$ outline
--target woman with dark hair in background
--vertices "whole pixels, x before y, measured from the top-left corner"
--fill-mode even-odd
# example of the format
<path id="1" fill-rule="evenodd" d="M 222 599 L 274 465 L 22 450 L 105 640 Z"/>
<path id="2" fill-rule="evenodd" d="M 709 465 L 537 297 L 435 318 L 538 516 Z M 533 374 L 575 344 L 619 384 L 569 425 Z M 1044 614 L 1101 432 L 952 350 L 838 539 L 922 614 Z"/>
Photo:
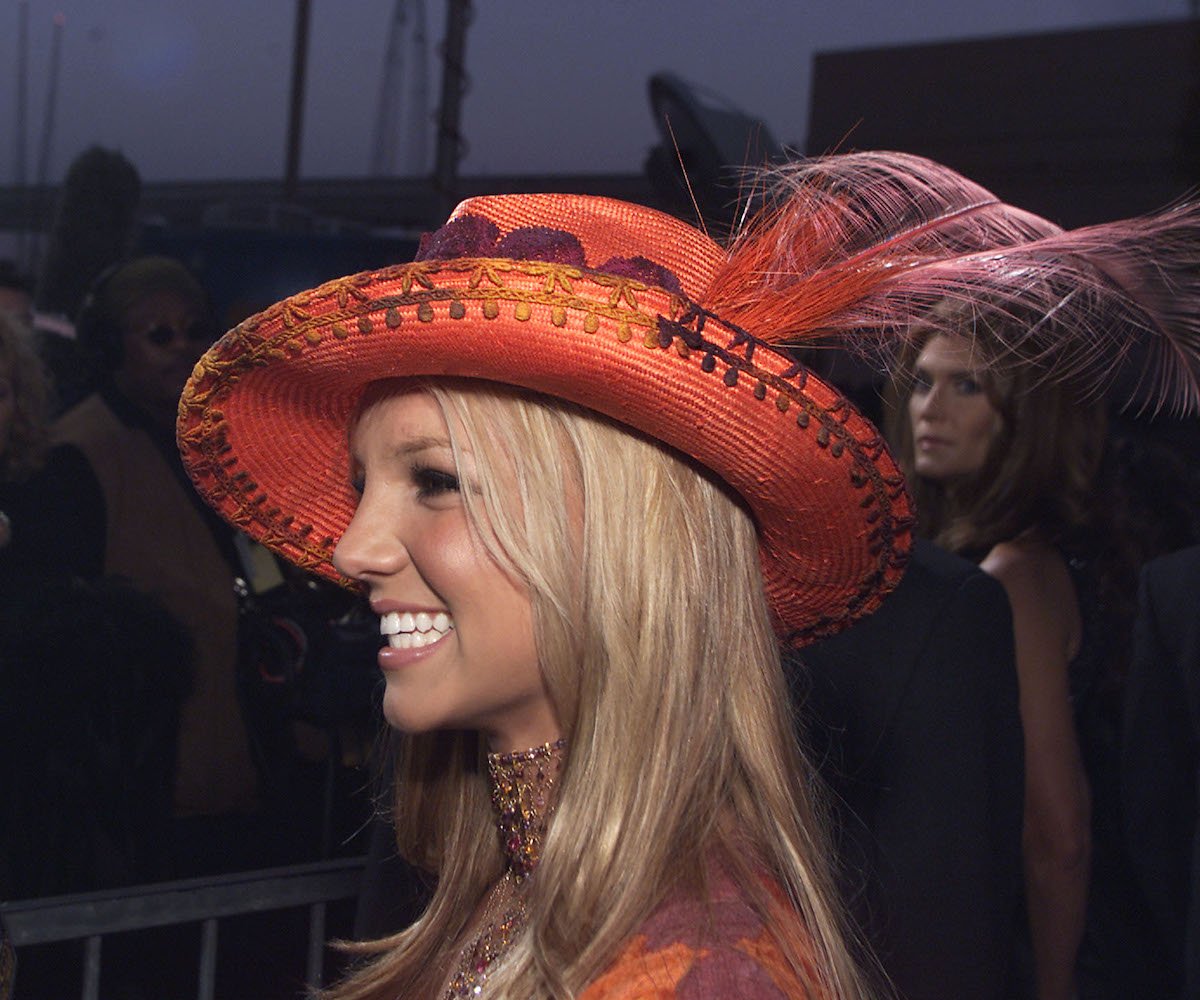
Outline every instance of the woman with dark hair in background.
<path id="1" fill-rule="evenodd" d="M 1045 319 L 1018 307 L 946 301 L 931 310 L 932 327 L 916 330 L 900 361 L 897 394 L 889 413 L 890 431 L 916 499 L 920 535 L 973 560 L 1003 584 L 1012 607 L 1025 757 L 1024 871 L 1034 994 L 1045 1000 L 1103 988 L 1088 975 L 1088 966 L 1099 962 L 1113 990 L 1131 973 L 1144 988 L 1147 972 L 1138 959 L 1146 946 L 1135 900 L 1113 900 L 1124 875 L 1125 858 L 1119 842 L 1115 732 L 1120 709 L 1112 700 L 1125 664 L 1136 579 L 1133 540 L 1118 530 L 1104 465 L 1107 420 L 1103 400 L 1054 374 L 1052 365 L 1013 363 L 1010 346 Z M 1121 921 L 1117 932 L 1104 924 L 1115 917 Z M 1080 956 L 1086 928 L 1087 957 Z M 1059 323 L 1057 335 L 1071 336 Z"/>
<path id="2" fill-rule="evenodd" d="M 1090 797 L 1072 712 L 1069 666 L 1078 657 L 1085 638 L 1079 596 L 1068 563 L 1068 547 L 1086 532 L 1091 517 L 1088 505 L 1104 440 L 1104 415 L 1096 406 L 1077 406 L 1061 385 L 1050 384 L 1033 393 L 1019 391 L 1020 375 L 992 376 L 989 368 L 987 331 L 979 323 L 956 338 L 937 334 L 914 342 L 908 405 L 894 411 L 899 450 L 918 500 L 921 533 L 953 552 L 969 555 L 1006 587 L 1013 614 L 1021 713 L 1025 740 L 1025 810 L 1024 849 L 1026 895 L 1040 997 L 1070 996 L 1074 989 L 1074 962 L 1083 931 L 1090 863 Z"/>

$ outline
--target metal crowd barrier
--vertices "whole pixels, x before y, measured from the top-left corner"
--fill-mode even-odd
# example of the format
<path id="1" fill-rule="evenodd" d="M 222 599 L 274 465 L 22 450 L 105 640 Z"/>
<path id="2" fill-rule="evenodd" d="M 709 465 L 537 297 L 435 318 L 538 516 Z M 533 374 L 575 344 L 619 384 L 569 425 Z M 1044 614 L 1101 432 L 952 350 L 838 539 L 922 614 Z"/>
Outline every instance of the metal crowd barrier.
<path id="1" fill-rule="evenodd" d="M 0 904 L 0 915 L 17 955 L 16 998 L 20 997 L 20 949 L 24 946 L 84 939 L 82 1000 L 98 1000 L 103 939 L 108 934 L 196 922 L 202 926 L 198 968 L 197 1000 L 214 1000 L 219 920 L 224 917 L 309 906 L 309 927 L 305 984 L 319 987 L 323 975 L 326 904 L 358 896 L 366 858 L 357 857 L 198 879 L 152 884 L 107 891 Z"/>

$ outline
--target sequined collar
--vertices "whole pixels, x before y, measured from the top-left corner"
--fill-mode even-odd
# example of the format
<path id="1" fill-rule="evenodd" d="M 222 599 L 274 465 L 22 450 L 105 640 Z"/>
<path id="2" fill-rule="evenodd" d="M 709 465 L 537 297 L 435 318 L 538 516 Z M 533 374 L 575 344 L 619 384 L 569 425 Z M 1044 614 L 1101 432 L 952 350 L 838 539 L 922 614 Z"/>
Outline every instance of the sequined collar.
<path id="1" fill-rule="evenodd" d="M 491 783 L 492 801 L 496 811 L 502 847 L 508 862 L 508 869 L 518 881 L 524 880 L 535 868 L 540 857 L 541 845 L 553 807 L 557 783 L 565 755 L 565 739 L 526 750 L 501 754 L 489 754 L 487 760 Z"/>
<path id="2" fill-rule="evenodd" d="M 488 754 L 487 761 L 501 842 L 508 866 L 484 901 L 477 934 L 460 952 L 456 969 L 443 995 L 446 1000 L 480 997 L 492 966 L 502 958 L 525 924 L 526 915 L 525 900 L 529 879 L 540 857 L 541 845 L 555 800 L 557 782 L 565 755 L 565 741 L 561 739 L 527 750 L 501 754 Z"/>

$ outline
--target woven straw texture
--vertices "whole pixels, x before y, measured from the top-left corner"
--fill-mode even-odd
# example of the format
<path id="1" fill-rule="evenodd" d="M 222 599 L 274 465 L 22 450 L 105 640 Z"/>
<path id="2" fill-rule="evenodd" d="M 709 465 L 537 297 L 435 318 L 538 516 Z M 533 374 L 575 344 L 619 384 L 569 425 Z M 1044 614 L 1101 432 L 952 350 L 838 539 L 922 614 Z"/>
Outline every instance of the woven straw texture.
<path id="1" fill-rule="evenodd" d="M 833 632 L 872 609 L 901 576 L 910 544 L 911 516 L 902 478 L 875 428 L 832 389 L 779 352 L 697 308 L 710 276 L 726 257 L 720 248 L 689 226 L 655 211 L 604 199 L 546 194 L 469 199 L 423 252 L 432 258 L 339 279 L 281 302 L 230 331 L 200 360 L 181 400 L 178 431 L 183 458 L 200 492 L 228 520 L 289 560 L 332 579 L 339 579 L 329 559 L 354 510 L 346 442 L 349 422 L 365 385 L 378 379 L 403 376 L 463 376 L 516 385 L 581 404 L 651 435 L 713 470 L 746 500 L 758 523 L 765 585 L 781 638 L 794 645 Z M 463 230 L 482 230 L 491 255 L 460 256 Z M 578 249 L 557 239 L 564 230 L 578 239 Z"/>

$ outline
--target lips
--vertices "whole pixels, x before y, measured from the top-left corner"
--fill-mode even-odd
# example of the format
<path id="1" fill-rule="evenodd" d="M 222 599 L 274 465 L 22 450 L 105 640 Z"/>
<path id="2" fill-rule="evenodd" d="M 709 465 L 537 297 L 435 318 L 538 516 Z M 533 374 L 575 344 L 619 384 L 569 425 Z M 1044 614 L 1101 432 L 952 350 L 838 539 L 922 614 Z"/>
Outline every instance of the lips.
<path id="1" fill-rule="evenodd" d="M 380 634 L 386 638 L 389 646 L 393 648 L 406 649 L 419 648 L 433 644 L 446 636 L 455 626 L 452 618 L 446 612 L 398 612 L 394 611 L 382 615 L 380 619 Z"/>

